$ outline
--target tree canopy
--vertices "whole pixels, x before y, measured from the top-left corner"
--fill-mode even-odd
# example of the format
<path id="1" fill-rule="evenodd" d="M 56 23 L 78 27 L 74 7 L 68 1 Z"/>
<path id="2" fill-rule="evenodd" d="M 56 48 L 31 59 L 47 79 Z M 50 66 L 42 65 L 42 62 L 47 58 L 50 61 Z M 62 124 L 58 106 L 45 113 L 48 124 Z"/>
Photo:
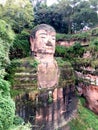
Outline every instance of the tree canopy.
<path id="1" fill-rule="evenodd" d="M 98 17 L 97 13 L 98 9 L 98 2 L 95 0 L 90 0 L 86 1 L 84 0 L 77 1 L 79 0 L 58 0 L 58 4 L 54 4 L 54 5 L 48 7 L 46 4 L 47 3 L 43 4 L 39 3 L 39 7 L 36 3 L 37 9 L 36 11 L 35 9 L 34 21 L 35 25 L 38 24 L 42 23 L 46 23 L 51 25 L 54 26 L 57 31 L 57 32 L 62 33 L 70 33 L 76 30 L 78 31 L 79 30 L 83 29 L 84 26 L 88 26 L 91 27 L 96 25 L 98 21 Z M 44 5 L 46 6 L 42 6 Z"/>
<path id="2" fill-rule="evenodd" d="M 28 0 L 13 0 L 15 1 L 11 0 L 7 0 L 5 4 L 4 5 L 0 5 L 0 18 L 4 20 L 8 23 L 11 24 L 12 27 L 15 32 L 21 32 L 24 28 L 32 26 L 33 18 L 33 10 L 32 3 Z"/>

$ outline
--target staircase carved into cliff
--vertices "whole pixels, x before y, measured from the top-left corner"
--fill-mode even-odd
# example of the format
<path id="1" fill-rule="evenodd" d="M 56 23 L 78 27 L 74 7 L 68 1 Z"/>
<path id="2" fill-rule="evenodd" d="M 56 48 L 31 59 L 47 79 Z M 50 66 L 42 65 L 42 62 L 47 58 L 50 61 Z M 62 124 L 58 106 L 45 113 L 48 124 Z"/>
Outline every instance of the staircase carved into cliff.
<path id="1" fill-rule="evenodd" d="M 13 85 L 13 89 L 17 89 L 21 90 L 19 89 L 26 90 L 35 90 L 37 87 L 37 72 L 36 65 L 37 63 L 31 58 L 33 57 L 29 58 L 22 59 L 18 61 L 18 60 L 12 63 L 12 66 L 14 66 L 14 70 L 12 74 L 13 82 L 14 80 Z M 13 65 L 14 64 L 16 65 Z"/>

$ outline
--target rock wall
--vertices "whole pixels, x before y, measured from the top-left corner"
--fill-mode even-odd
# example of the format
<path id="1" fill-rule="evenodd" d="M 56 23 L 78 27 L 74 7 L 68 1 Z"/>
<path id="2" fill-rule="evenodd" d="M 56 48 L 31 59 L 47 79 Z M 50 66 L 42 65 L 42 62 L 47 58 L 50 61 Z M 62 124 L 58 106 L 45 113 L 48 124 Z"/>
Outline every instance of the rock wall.
<path id="1" fill-rule="evenodd" d="M 88 108 L 95 112 L 97 115 L 98 113 L 98 84 L 97 86 L 93 85 L 90 85 L 86 87 L 84 93 L 85 99 L 86 97 L 87 103 L 86 104 Z"/>
<path id="2" fill-rule="evenodd" d="M 89 74 L 84 74 L 81 72 L 76 72 L 76 76 L 78 80 L 81 79 L 82 81 L 78 83 L 77 87 L 78 93 L 79 95 L 83 95 L 86 99 L 86 106 L 90 109 L 97 114 L 98 114 L 98 76 L 96 75 L 91 74 L 87 73 Z"/>
<path id="3" fill-rule="evenodd" d="M 38 130 L 42 128 L 42 130 L 54 130 L 62 127 L 67 124 L 68 121 L 73 118 L 74 114 L 76 113 L 77 103 L 77 99 L 75 95 L 74 74 L 74 72 L 70 64 L 64 63 L 61 66 L 59 63 L 59 69 L 60 75 L 58 85 L 55 86 L 51 88 L 46 89 L 48 88 L 39 89 L 37 86 L 38 86 L 37 77 L 37 68 L 35 64 L 36 63 L 32 57 L 28 59 L 21 59 L 16 67 L 15 71 L 13 75 L 14 80 L 13 89 L 13 90 L 17 90 L 18 92 L 17 96 L 15 96 L 16 106 L 16 113 L 18 114 L 25 119 L 26 122 L 30 121 L 34 130 Z"/>

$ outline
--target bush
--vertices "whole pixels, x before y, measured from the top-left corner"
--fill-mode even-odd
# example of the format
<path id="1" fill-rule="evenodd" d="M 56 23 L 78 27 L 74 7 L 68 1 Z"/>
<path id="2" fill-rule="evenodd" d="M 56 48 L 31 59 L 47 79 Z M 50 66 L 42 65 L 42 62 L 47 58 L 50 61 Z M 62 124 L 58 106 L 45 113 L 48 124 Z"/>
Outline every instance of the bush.
<path id="1" fill-rule="evenodd" d="M 72 36 L 73 35 L 67 35 L 69 34 L 65 35 L 67 34 L 61 34 L 57 33 L 56 37 L 57 41 L 60 40 L 64 40 L 68 41 L 71 40 Z"/>
<path id="2" fill-rule="evenodd" d="M 24 31 L 22 32 L 20 33 L 22 34 L 17 34 L 13 43 L 13 47 L 11 47 L 10 52 L 10 58 L 12 59 L 17 58 L 21 58 L 29 56 L 30 52 L 29 38 L 29 33 L 25 31 Z"/>
<path id="3" fill-rule="evenodd" d="M 93 37 L 94 36 L 98 36 L 98 28 L 94 28 L 96 29 L 93 29 L 91 33 Z"/>
<path id="4" fill-rule="evenodd" d="M 24 124 L 18 126 L 14 126 L 8 130 L 32 130 L 31 124 L 29 123 L 27 124 L 24 125 Z"/>
<path id="5" fill-rule="evenodd" d="M 60 57 L 64 57 L 65 55 L 65 51 L 66 53 L 67 48 L 63 46 L 57 45 L 55 51 L 55 56 Z"/>
<path id="6" fill-rule="evenodd" d="M 10 43 L 12 43 L 14 39 L 14 35 L 13 31 L 12 31 L 10 26 L 4 21 L 2 20 L 0 20 L 0 78 L 3 78 L 5 74 L 5 68 L 8 63 L 9 65 L 9 58 L 8 53 L 9 55 L 9 49 L 12 44 Z"/>
<path id="7" fill-rule="evenodd" d="M 0 19 L 0 38 L 2 38 L 2 40 L 7 41 L 7 43 L 11 44 L 11 43 L 14 39 L 14 35 L 15 37 L 14 33 L 11 28 L 10 25 L 8 25 L 5 21 Z"/>
<path id="8" fill-rule="evenodd" d="M 69 47 L 62 46 L 58 45 L 56 47 L 55 56 L 60 57 L 62 57 L 69 60 L 72 59 L 80 57 L 82 57 L 84 52 L 84 49 L 79 42 L 76 42 L 73 46 Z"/>
<path id="9" fill-rule="evenodd" d="M 84 32 L 83 33 L 79 33 L 75 34 L 72 35 L 72 39 L 80 41 L 87 41 L 91 39 L 89 39 L 90 37 L 90 33 Z"/>
<path id="10" fill-rule="evenodd" d="M 0 38 L 0 57 L 1 67 L 5 67 L 7 63 L 8 64 L 9 63 L 9 59 L 8 55 L 9 49 L 9 44 L 8 43 L 4 41 Z"/>
<path id="11" fill-rule="evenodd" d="M 96 38 L 92 41 L 91 42 L 88 48 L 88 49 L 90 52 L 92 56 L 92 57 L 96 59 L 98 56 L 98 38 Z"/>
<path id="12" fill-rule="evenodd" d="M 24 121 L 21 117 L 17 116 L 15 116 L 13 124 L 17 126 L 18 125 L 20 125 L 24 123 Z"/>
<path id="13" fill-rule="evenodd" d="M 82 103 L 86 102 L 82 100 L 83 101 L 79 100 L 78 107 L 78 113 L 77 118 L 73 119 L 69 124 L 70 126 L 70 130 L 98 130 L 98 124 L 97 126 L 98 122 L 98 118 L 97 115 L 96 115 L 91 111 L 83 106 L 85 105 L 81 103 L 84 102 Z"/>
<path id="14" fill-rule="evenodd" d="M 15 105 L 13 101 L 10 96 L 10 91 L 9 86 L 10 86 L 8 82 L 2 79 L 0 79 L 0 130 L 8 130 L 13 124 L 15 113 Z"/>
<path id="15" fill-rule="evenodd" d="M 75 44 L 73 46 L 73 53 L 75 57 L 82 57 L 84 52 L 84 49 L 79 42 L 75 42 Z"/>
<path id="16" fill-rule="evenodd" d="M 98 47 L 98 38 L 94 38 L 91 42 L 91 43 L 89 44 L 94 45 Z"/>

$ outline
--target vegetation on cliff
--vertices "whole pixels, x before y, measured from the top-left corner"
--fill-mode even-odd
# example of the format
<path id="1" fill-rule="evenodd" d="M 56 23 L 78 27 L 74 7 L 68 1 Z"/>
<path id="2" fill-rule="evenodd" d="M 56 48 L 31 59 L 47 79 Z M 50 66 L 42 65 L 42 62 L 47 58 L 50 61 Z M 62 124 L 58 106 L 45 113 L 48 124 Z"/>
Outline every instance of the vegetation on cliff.
<path id="1" fill-rule="evenodd" d="M 7 3 L 3 6 L 0 2 L 0 130 L 17 130 L 21 129 L 23 130 L 27 130 L 31 129 L 29 124 L 27 125 L 22 124 L 23 120 L 15 116 L 15 104 L 12 99 L 10 93 L 14 96 L 19 93 L 17 91 L 13 92 L 9 90 L 15 82 L 13 79 L 14 73 L 16 69 L 19 71 L 24 70 L 28 63 L 30 68 L 34 67 L 35 71 L 38 64 L 37 61 L 29 62 L 22 67 L 24 61 L 18 59 L 23 58 L 29 56 L 30 52 L 29 41 L 29 37 L 30 31 L 33 26 L 37 24 L 43 23 L 43 22 L 54 26 L 57 32 L 57 42 L 60 40 L 74 41 L 75 43 L 72 47 L 67 47 L 56 45 L 56 51 L 55 55 L 56 57 L 62 57 L 62 60 L 59 58 L 58 61 L 59 66 L 61 67 L 65 65 L 69 70 L 65 69 L 67 74 L 71 69 L 71 73 L 67 76 L 71 75 L 72 81 L 75 81 L 73 72 L 73 68 L 76 69 L 80 69 L 80 66 L 85 67 L 89 66 L 96 70 L 96 74 L 98 75 L 98 37 L 97 39 L 98 33 L 98 28 L 94 28 L 84 32 L 83 27 L 87 25 L 92 28 L 97 25 L 98 21 L 98 17 L 96 11 L 98 11 L 97 7 L 98 3 L 96 0 L 81 1 L 77 4 L 78 1 L 66 0 L 68 1 L 59 0 L 59 4 L 48 7 L 39 0 L 36 4 L 34 15 L 33 14 L 33 9 L 32 4 L 28 1 L 19 0 L 19 5 L 18 3 L 17 7 L 13 0 L 7 0 Z M 77 118 L 73 120 L 70 124 L 72 130 L 86 130 L 88 129 L 97 130 L 98 119 L 97 116 L 87 109 L 79 101 L 78 114 Z M 91 57 L 86 59 L 82 56 L 89 50 Z M 84 46 L 81 42 L 85 42 Z M 70 34 L 74 32 L 76 34 Z M 10 74 L 5 74 L 8 72 Z M 89 7 L 93 7 L 92 9 Z M 10 63 L 10 59 L 12 60 Z M 66 75 L 63 76 L 67 77 Z M 17 68 L 18 65 L 18 70 Z"/>
<path id="2" fill-rule="evenodd" d="M 15 103 L 11 97 L 10 92 L 10 86 L 11 86 L 10 82 L 5 79 L 6 72 L 5 70 L 8 65 L 9 64 L 10 64 L 9 54 L 9 50 L 12 45 L 12 43 L 14 39 L 15 34 L 14 33 L 11 28 L 10 25 L 7 24 L 4 20 L 0 20 L 0 130 L 8 130 L 14 125 L 15 125 L 16 122 L 14 122 L 16 117 L 15 114 Z M 18 121 L 18 118 L 17 119 Z"/>
<path id="3" fill-rule="evenodd" d="M 80 98 L 79 101 L 78 106 L 78 110 L 77 117 L 74 119 L 69 123 L 70 127 L 71 130 L 98 130 L 98 124 L 97 126 L 98 122 L 98 116 L 96 115 L 91 111 L 84 106 L 85 105 L 85 101 L 84 98 Z"/>

